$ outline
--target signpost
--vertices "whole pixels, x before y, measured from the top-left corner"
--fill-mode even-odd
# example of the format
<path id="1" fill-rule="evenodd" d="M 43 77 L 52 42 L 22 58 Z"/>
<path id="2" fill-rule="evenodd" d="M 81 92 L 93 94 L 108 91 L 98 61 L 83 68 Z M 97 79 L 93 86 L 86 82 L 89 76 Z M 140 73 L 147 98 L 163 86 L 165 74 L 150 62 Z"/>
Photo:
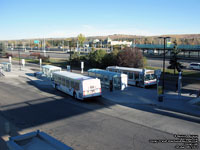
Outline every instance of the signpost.
<path id="1" fill-rule="evenodd" d="M 84 66 L 84 62 L 81 62 L 81 73 L 83 73 Z"/>
<path id="2" fill-rule="evenodd" d="M 163 86 L 159 86 L 159 79 L 161 74 L 161 70 L 159 69 L 157 70 L 155 70 L 155 74 L 157 78 L 157 91 L 158 101 L 162 102 L 163 101 L 163 97 L 162 92 L 163 94 L 162 87 Z"/>
<path id="3" fill-rule="evenodd" d="M 41 72 L 42 60 L 42 59 L 39 59 L 40 70 Z"/>
<path id="4" fill-rule="evenodd" d="M 34 44 L 38 44 L 38 51 L 39 49 L 39 45 L 40 41 L 38 40 L 34 40 Z"/>
<path id="5" fill-rule="evenodd" d="M 23 69 L 25 66 L 25 59 L 23 59 L 21 61 Z"/>
<path id="6" fill-rule="evenodd" d="M 40 41 L 38 40 L 34 40 L 34 44 L 39 44 Z"/>
<path id="7" fill-rule="evenodd" d="M 182 72 L 179 72 L 178 85 L 178 95 L 181 96 L 181 92 L 182 82 Z"/>
<path id="8" fill-rule="evenodd" d="M 13 57 L 9 56 L 9 63 L 13 64 L 12 63 L 12 58 Z"/>

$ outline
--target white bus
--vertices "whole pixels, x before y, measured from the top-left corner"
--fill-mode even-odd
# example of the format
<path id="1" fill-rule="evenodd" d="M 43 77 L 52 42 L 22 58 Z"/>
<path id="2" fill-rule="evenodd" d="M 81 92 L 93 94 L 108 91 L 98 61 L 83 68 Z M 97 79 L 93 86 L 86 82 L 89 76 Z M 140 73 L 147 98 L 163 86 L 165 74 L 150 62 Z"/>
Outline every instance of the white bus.
<path id="1" fill-rule="evenodd" d="M 106 69 L 106 70 L 114 72 L 123 73 L 128 75 L 128 84 L 131 85 L 135 85 L 140 87 L 144 87 L 154 85 L 158 84 L 157 83 L 157 81 L 154 70 L 150 70 L 135 68 L 122 67 L 114 66 L 108 66 Z"/>
<path id="2" fill-rule="evenodd" d="M 89 69 L 88 71 L 88 75 L 92 77 L 95 77 L 100 79 L 102 87 L 108 88 L 112 88 L 114 90 L 124 90 L 128 85 L 128 78 L 126 74 L 119 73 L 113 72 L 108 71 L 100 69 Z"/>
<path id="3" fill-rule="evenodd" d="M 101 85 L 100 80 L 96 78 L 92 78 L 87 76 L 85 76 L 78 74 L 66 71 L 62 71 L 58 72 L 54 72 L 53 75 L 53 87 L 68 94 L 72 96 L 76 99 L 84 100 L 86 98 L 92 97 L 96 97 L 101 96 Z"/>

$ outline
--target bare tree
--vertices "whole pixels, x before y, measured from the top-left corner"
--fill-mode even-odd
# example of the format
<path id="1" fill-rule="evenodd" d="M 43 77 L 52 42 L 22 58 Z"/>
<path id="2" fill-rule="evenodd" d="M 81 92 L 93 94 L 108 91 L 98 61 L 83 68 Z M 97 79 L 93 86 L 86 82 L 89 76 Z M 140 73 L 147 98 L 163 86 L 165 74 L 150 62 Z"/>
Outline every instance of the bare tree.
<path id="1" fill-rule="evenodd" d="M 139 68 L 143 67 L 144 63 L 143 65 L 143 56 L 141 51 L 137 48 L 125 48 L 125 49 L 118 53 L 118 65 L 121 66 L 128 67 Z"/>

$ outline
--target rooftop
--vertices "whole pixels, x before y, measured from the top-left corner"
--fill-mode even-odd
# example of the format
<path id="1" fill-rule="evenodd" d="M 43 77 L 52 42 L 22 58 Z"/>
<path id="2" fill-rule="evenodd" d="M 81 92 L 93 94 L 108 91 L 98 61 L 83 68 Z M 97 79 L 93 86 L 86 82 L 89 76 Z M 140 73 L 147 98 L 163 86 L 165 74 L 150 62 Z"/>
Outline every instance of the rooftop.
<path id="1" fill-rule="evenodd" d="M 96 68 L 92 69 L 89 69 L 88 72 L 93 72 L 98 73 L 103 75 L 112 76 L 121 76 L 121 74 L 116 72 L 111 72 L 106 70 L 98 69 L 94 69 Z"/>
<path id="2" fill-rule="evenodd" d="M 78 80 L 82 80 L 93 79 L 93 78 L 79 74 L 70 72 L 68 71 L 60 71 L 52 73 L 55 74 L 67 77 L 72 78 Z"/>

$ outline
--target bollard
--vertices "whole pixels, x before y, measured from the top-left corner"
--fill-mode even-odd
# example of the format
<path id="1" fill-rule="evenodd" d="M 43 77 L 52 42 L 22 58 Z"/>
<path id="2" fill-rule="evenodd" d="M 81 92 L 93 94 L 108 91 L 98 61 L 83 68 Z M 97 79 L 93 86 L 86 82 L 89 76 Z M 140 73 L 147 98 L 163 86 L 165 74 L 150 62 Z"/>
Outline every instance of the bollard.
<path id="1" fill-rule="evenodd" d="M 200 97 L 200 90 L 198 90 L 197 93 L 197 98 Z"/>

